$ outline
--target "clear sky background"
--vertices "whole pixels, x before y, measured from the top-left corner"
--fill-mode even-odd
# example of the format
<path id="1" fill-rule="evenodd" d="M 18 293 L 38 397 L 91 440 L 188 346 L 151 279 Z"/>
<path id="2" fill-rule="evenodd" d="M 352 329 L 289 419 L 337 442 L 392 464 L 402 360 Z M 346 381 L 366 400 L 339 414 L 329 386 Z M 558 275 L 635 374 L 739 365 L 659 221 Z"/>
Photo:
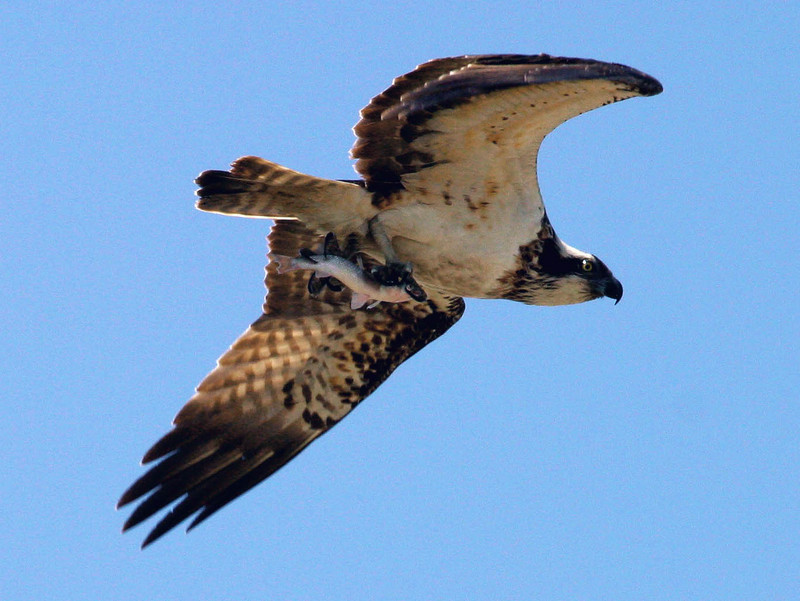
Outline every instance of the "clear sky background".
<path id="1" fill-rule="evenodd" d="M 278 600 L 553 599 L 796 599 L 800 588 L 800 407 L 799 234 L 800 10 L 795 3 L 533 2 L 44 3 L 11 1 L 0 4 L 0 286 L 0 360 L 5 391 L 0 406 L 3 477 L 0 481 L 0 599 L 274 599 Z M 396 76 L 433 57 L 493 52 L 540 53 L 595 58 L 628 64 L 660 78 L 666 92 L 600 109 L 565 124 L 545 141 L 540 158 L 541 187 L 555 228 L 568 243 L 601 256 L 625 285 L 624 301 L 545 309 L 507 302 L 468 301 L 466 316 L 447 335 L 413 358 L 348 418 L 273 477 L 190 533 L 177 530 L 143 552 L 138 549 L 146 527 L 119 534 L 127 513 L 113 510 L 120 493 L 142 472 L 138 462 L 229 344 L 260 314 L 267 222 L 200 213 L 193 208 L 193 178 L 204 168 L 224 168 L 239 155 L 254 154 L 330 179 L 354 177 L 348 154 L 358 110 Z"/>

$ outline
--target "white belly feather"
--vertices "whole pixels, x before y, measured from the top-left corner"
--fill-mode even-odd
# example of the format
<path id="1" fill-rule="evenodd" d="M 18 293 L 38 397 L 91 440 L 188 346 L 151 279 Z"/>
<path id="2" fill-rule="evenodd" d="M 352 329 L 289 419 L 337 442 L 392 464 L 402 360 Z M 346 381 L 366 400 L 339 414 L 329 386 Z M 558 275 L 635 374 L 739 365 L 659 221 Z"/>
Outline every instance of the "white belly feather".
<path id="1" fill-rule="evenodd" d="M 433 286 L 444 292 L 469 297 L 489 297 L 491 292 L 497 288 L 499 277 L 515 267 L 520 245 L 530 242 L 538 235 L 543 214 L 542 204 L 538 201 L 538 190 L 523 192 L 491 181 L 483 188 L 455 193 L 446 189 L 405 191 L 401 194 L 411 198 L 392 203 L 392 207 L 380 213 L 380 218 L 400 259 L 414 263 L 414 277 L 424 286 Z"/>

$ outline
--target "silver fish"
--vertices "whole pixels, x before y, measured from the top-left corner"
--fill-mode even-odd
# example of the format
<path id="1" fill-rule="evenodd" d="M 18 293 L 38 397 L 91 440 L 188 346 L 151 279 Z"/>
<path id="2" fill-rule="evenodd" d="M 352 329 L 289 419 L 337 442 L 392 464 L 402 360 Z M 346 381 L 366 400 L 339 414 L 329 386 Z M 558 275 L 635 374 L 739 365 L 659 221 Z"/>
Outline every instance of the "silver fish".
<path id="1" fill-rule="evenodd" d="M 281 255 L 271 255 L 278 264 L 278 273 L 284 273 L 296 270 L 313 270 L 315 278 L 334 278 L 352 291 L 351 308 L 358 309 L 371 302 L 366 308 L 371 309 L 381 302 L 387 302 L 396 303 L 405 302 L 413 298 L 407 291 L 407 286 L 404 282 L 397 285 L 383 285 L 378 282 L 364 269 L 360 259 L 355 263 L 343 257 L 331 254 L 313 254 L 301 251 L 301 256 L 293 258 Z"/>

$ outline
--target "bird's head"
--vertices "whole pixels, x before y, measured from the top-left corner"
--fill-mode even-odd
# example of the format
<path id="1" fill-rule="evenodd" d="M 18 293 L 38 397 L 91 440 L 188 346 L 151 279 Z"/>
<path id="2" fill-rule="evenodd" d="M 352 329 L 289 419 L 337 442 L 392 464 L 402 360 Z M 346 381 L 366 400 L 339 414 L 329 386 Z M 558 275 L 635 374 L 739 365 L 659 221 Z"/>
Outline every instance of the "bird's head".
<path id="1" fill-rule="evenodd" d="M 554 306 L 580 303 L 603 297 L 612 298 L 618 303 L 623 293 L 623 287 L 604 263 L 595 256 L 567 245 L 553 233 L 551 235 L 534 241 L 520 248 L 518 269 L 510 275 L 504 297 L 529 304 Z"/>

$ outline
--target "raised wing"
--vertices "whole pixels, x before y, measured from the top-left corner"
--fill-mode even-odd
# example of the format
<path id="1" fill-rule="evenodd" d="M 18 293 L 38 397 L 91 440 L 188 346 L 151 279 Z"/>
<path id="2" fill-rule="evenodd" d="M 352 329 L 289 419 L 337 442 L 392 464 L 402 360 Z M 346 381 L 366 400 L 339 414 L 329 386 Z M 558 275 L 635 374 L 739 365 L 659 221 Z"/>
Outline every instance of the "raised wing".
<path id="1" fill-rule="evenodd" d="M 543 138 L 559 124 L 586 111 L 634 96 L 649 96 L 662 92 L 661 84 L 652 77 L 627 66 L 584 59 L 552 57 L 543 55 L 478 55 L 433 60 L 394 80 L 393 85 L 372 100 L 361 112 L 361 119 L 353 129 L 358 138 L 351 152 L 357 160 L 355 168 L 365 179 L 368 189 L 386 193 L 400 188 L 433 190 L 433 182 L 461 191 L 475 190 L 501 178 L 536 188 L 536 157 Z"/>
<path id="2" fill-rule="evenodd" d="M 427 303 L 382 304 L 371 310 L 352 311 L 349 306 L 350 291 L 324 291 L 316 300 L 307 291 L 308 272 L 279 273 L 270 261 L 266 280 L 268 291 L 264 312 L 219 360 L 216 368 L 200 383 L 195 394 L 174 419 L 174 427 L 145 454 L 143 463 L 159 461 L 121 496 L 119 507 L 149 494 L 125 521 L 125 530 L 178 501 L 144 540 L 144 547 L 195 513 L 190 529 L 282 467 L 311 442 L 332 427 L 388 377 L 397 366 L 448 329 L 464 313 L 463 299 L 432 296 Z M 301 247 L 313 248 L 320 237 L 296 221 L 278 221 L 269 236 L 271 253 L 295 256 Z"/>

